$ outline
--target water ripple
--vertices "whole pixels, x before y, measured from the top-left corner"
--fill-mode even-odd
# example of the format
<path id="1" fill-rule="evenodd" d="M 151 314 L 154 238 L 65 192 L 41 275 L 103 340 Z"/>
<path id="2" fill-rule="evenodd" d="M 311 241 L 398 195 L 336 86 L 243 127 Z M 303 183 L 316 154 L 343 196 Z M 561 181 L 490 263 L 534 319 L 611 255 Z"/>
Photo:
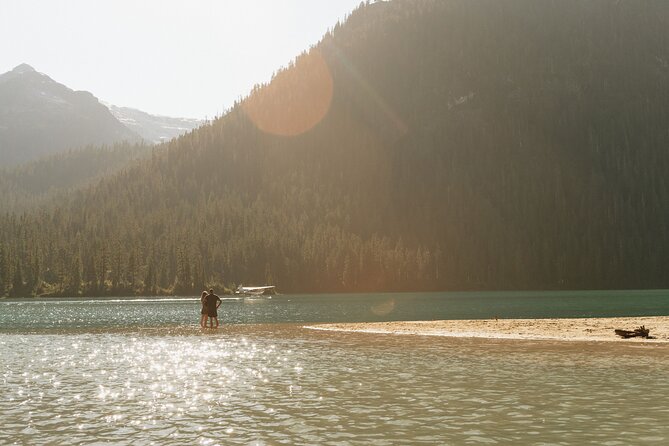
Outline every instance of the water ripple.
<path id="1" fill-rule="evenodd" d="M 572 346 L 458 339 L 441 339 L 314 332 L 290 325 L 231 326 L 214 333 L 182 328 L 163 334 L 160 330 L 90 331 L 37 334 L 0 334 L 0 411 L 3 415 L 0 443 L 41 444 L 113 443 L 118 444 L 339 444 L 607 444 L 657 444 L 669 442 L 669 360 L 665 349 L 591 345 Z"/>

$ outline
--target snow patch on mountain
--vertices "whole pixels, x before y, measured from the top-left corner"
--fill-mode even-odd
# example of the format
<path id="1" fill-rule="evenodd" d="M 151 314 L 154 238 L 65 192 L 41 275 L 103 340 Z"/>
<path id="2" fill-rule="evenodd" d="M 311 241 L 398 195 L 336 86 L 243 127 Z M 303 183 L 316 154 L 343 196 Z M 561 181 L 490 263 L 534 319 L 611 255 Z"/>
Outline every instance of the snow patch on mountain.
<path id="1" fill-rule="evenodd" d="M 178 118 L 154 115 L 136 109 L 125 107 L 120 107 L 109 104 L 105 104 L 109 109 L 114 117 L 131 130 L 140 135 L 145 140 L 157 144 L 168 141 L 201 126 L 205 122 L 201 120 L 188 118 Z"/>

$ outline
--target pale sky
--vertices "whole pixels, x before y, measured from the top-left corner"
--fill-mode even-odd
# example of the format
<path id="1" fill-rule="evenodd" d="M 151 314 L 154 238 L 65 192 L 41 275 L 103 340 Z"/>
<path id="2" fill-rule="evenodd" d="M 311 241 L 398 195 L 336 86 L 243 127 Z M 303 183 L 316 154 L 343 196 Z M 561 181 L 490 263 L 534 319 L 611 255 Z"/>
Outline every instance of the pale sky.
<path id="1" fill-rule="evenodd" d="M 238 99 L 245 96 L 255 84 L 268 81 L 274 71 L 287 64 L 302 51 L 317 43 L 325 32 L 346 17 L 361 0 L 0 0 L 0 74 L 24 62 L 73 89 L 89 91 L 101 100 L 115 105 L 132 107 L 151 113 L 178 117 L 211 118 L 224 112 Z"/>

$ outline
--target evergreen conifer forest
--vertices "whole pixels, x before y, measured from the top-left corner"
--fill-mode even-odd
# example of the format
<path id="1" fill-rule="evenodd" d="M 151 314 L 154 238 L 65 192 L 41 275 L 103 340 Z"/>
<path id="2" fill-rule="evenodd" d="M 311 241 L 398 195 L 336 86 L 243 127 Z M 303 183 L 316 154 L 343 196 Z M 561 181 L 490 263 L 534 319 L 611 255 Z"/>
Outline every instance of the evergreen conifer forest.
<path id="1" fill-rule="evenodd" d="M 282 292 L 638 288 L 669 288 L 669 1 L 547 0 L 399 0 L 362 4 L 344 23 L 337 24 L 321 41 L 217 119 L 157 149 L 123 169 L 58 195 L 50 204 L 21 208 L 16 203 L 26 199 L 14 188 L 5 188 L 0 219 L 0 295 L 140 295 L 197 293 L 206 286 L 271 283 Z"/>

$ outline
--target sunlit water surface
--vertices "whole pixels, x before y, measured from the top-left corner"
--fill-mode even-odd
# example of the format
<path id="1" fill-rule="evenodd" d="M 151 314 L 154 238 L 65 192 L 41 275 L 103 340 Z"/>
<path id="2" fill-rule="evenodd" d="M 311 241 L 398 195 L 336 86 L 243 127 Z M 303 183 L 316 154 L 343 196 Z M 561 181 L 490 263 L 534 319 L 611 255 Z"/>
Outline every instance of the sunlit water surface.
<path id="1" fill-rule="evenodd" d="M 669 444 L 669 349 L 663 346 L 458 339 L 411 336 L 371 335 L 312 331 L 295 323 L 225 324 L 217 330 L 201 330 L 194 321 L 182 324 L 151 319 L 164 302 L 119 302 L 84 306 L 83 315 L 72 313 L 68 323 L 55 304 L 37 302 L 34 308 L 0 301 L 0 444 L 332 444 L 557 444 L 580 445 Z M 138 317 L 138 323 L 104 323 L 108 311 L 127 318 L 127 307 Z M 62 322 L 30 321 L 35 315 L 48 319 L 49 307 Z M 197 318 L 197 304 L 186 300 L 190 314 Z M 24 328 L 5 322 L 22 316 Z"/>

